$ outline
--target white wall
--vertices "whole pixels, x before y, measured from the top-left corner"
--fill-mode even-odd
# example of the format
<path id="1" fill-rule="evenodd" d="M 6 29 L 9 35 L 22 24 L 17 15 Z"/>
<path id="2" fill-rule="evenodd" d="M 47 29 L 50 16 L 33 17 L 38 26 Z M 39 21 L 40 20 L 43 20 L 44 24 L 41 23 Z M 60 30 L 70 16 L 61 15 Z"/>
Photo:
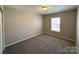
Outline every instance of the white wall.
<path id="1" fill-rule="evenodd" d="M 42 33 L 42 16 L 34 13 L 30 12 L 23 11 L 14 9 L 8 7 L 4 7 L 4 15 L 5 13 L 4 17 L 5 29 L 5 45 L 9 45 L 16 42 L 26 38 L 28 38 L 32 36 L 36 35 L 40 33 Z"/>
<path id="2" fill-rule="evenodd" d="M 78 6 L 77 13 L 77 46 L 79 49 L 79 8 Z"/>

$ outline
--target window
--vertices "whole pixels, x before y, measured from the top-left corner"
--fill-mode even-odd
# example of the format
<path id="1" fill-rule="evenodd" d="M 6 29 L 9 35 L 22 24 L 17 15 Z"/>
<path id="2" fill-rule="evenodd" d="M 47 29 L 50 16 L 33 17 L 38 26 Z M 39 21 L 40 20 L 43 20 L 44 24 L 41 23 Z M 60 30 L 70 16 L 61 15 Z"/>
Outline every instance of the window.
<path id="1" fill-rule="evenodd" d="M 60 17 L 54 17 L 56 18 L 51 18 L 51 31 L 60 32 Z"/>

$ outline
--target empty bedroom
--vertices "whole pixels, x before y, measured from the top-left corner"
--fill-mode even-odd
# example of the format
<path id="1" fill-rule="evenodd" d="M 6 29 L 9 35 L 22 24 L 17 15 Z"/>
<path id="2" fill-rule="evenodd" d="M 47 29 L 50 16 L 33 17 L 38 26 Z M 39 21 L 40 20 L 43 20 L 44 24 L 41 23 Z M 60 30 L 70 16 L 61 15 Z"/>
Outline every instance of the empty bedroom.
<path id="1" fill-rule="evenodd" d="M 5 36 L 4 45 L 4 49 L 3 54 L 75 54 L 77 53 L 76 49 L 77 45 L 77 37 L 76 39 L 77 33 L 76 34 L 77 30 L 77 14 L 78 6 L 74 5 L 3 5 L 3 10 L 2 8 L 4 16 L 3 22 L 4 24 L 4 32 Z"/>

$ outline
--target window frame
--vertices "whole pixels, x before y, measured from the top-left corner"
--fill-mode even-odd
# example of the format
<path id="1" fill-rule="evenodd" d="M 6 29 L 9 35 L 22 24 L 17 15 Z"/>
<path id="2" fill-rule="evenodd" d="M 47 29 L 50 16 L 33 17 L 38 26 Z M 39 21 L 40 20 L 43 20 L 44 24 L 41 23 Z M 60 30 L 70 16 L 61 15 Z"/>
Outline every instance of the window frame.
<path id="1" fill-rule="evenodd" d="M 56 32 L 60 32 L 61 30 L 61 19 L 60 17 L 51 17 L 51 31 Z M 59 20 L 60 22 L 59 21 L 60 25 L 59 23 L 60 28 L 59 26 L 59 31 L 55 30 L 52 30 L 52 18 L 60 18 Z"/>

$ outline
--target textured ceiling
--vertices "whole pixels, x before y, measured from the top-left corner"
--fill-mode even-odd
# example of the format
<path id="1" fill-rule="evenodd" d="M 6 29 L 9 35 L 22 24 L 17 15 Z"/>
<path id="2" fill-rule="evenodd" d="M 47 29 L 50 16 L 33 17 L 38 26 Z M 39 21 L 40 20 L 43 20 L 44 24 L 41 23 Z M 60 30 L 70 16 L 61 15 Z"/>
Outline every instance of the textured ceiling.
<path id="1" fill-rule="evenodd" d="M 48 7 L 49 9 L 45 11 L 43 11 L 39 9 L 41 5 L 10 5 L 8 6 L 9 5 L 5 6 L 8 7 L 13 8 L 25 11 L 28 11 L 40 14 L 48 14 L 53 13 L 60 12 L 73 9 L 77 8 L 77 6 L 75 5 L 48 5 Z"/>

